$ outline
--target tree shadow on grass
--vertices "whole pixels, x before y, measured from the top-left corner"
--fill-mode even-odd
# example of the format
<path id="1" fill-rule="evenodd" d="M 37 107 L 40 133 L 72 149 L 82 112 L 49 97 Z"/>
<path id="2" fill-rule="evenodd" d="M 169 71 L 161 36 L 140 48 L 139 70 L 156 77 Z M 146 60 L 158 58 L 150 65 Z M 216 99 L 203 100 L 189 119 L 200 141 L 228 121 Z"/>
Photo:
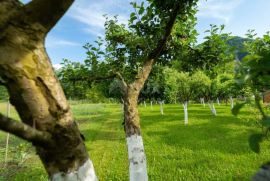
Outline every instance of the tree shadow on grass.
<path id="1" fill-rule="evenodd" d="M 255 131 L 252 128 L 248 129 L 241 130 L 236 131 L 232 129 L 228 126 L 226 122 L 219 124 L 209 122 L 195 125 L 186 125 L 188 126 L 180 125 L 169 125 L 165 126 L 163 130 L 159 131 L 148 131 L 144 133 L 150 137 L 154 137 L 161 144 L 166 144 L 169 146 L 194 150 L 207 150 L 210 152 L 218 152 L 234 154 L 240 154 L 244 153 L 251 152 L 248 145 L 248 139 L 250 132 Z"/>

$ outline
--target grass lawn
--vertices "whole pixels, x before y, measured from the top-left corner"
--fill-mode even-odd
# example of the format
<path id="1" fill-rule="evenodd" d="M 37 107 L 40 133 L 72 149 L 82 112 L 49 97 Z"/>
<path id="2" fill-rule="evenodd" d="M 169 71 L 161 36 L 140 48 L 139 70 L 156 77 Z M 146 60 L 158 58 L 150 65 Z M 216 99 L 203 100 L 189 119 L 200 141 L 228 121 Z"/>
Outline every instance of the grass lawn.
<path id="1" fill-rule="evenodd" d="M 251 177 L 262 164 L 270 159 L 269 141 L 263 141 L 260 154 L 253 153 L 248 146 L 248 138 L 251 133 L 260 133 L 261 129 L 256 124 L 256 113 L 251 107 L 246 107 L 237 118 L 231 115 L 229 105 L 216 105 L 217 113 L 216 117 L 212 116 L 209 107 L 204 107 L 198 104 L 189 104 L 189 125 L 185 127 L 183 117 L 183 109 L 181 105 L 164 105 L 164 116 L 159 115 L 159 105 L 154 105 L 153 110 L 149 107 L 140 106 L 140 111 L 142 131 L 147 159 L 149 180 L 158 181 L 168 181 L 181 180 L 185 181 L 200 180 L 222 180 L 226 181 L 233 180 L 250 180 Z M 72 103 L 72 109 L 75 117 L 79 124 L 80 128 L 86 139 L 86 145 L 94 164 L 97 175 L 101 181 L 107 181 L 128 180 L 128 167 L 127 152 L 125 142 L 125 137 L 122 124 L 123 118 L 120 105 L 110 104 L 80 104 Z M 0 132 L 0 180 L 35 180 L 39 181 L 47 179 L 45 172 L 39 160 L 34 154 L 34 150 L 30 149 L 30 154 L 19 169 L 15 166 L 20 157 L 19 150 L 22 149 L 22 155 L 25 146 L 18 146 L 22 141 L 12 136 L 11 139 L 11 152 L 9 153 L 10 161 L 5 170 L 3 166 L 5 139 L 6 133 Z M 5 112 L 5 104 L 0 102 L 0 112 Z M 17 117 L 15 112 L 12 110 L 12 116 Z M 10 173 L 12 169 L 17 171 Z"/>

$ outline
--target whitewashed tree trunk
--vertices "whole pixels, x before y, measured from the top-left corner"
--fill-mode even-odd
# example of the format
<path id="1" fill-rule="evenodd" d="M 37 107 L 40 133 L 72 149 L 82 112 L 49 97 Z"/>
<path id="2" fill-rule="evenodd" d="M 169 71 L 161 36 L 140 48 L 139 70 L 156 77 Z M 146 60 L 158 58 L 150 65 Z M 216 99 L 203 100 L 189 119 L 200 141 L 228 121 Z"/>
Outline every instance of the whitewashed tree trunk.
<path id="1" fill-rule="evenodd" d="M 127 139 L 128 151 L 129 165 L 130 181 L 147 181 L 148 179 L 147 173 L 146 158 L 144 150 L 143 141 L 141 136 L 139 135 L 132 135 L 126 138 Z"/>
<path id="2" fill-rule="evenodd" d="M 160 112 L 162 116 L 164 114 L 163 109 L 163 102 L 161 101 L 159 102 L 160 106 Z"/>
<path id="3" fill-rule="evenodd" d="M 153 110 L 152 101 L 150 102 L 151 110 Z"/>
<path id="4" fill-rule="evenodd" d="M 217 100 L 217 104 L 220 105 L 220 102 L 218 97 Z"/>
<path id="5" fill-rule="evenodd" d="M 201 98 L 201 105 L 202 103 L 205 108 L 205 103 L 204 98 Z"/>
<path id="6" fill-rule="evenodd" d="M 11 134 L 7 133 L 6 140 L 5 154 L 4 165 L 6 167 L 8 156 L 9 143 L 9 139 L 10 135 Z M 7 106 L 7 113 L 6 114 L 9 119 L 10 116 L 10 103 L 8 99 Z"/>
<path id="7" fill-rule="evenodd" d="M 233 96 L 230 96 L 231 108 L 232 110 L 234 107 L 234 101 L 232 97 Z"/>
<path id="8" fill-rule="evenodd" d="M 97 177 L 95 173 L 92 161 L 89 159 L 81 166 L 80 166 L 78 170 L 74 171 L 72 171 L 66 174 L 61 172 L 53 174 L 50 179 L 50 181 L 76 181 L 74 180 L 83 181 L 98 181 Z"/>
<path id="9" fill-rule="evenodd" d="M 146 102 L 144 100 L 144 106 L 146 109 L 147 105 L 146 107 Z"/>
<path id="10" fill-rule="evenodd" d="M 183 104 L 184 112 L 184 122 L 186 126 L 188 123 L 188 103 L 186 100 Z"/>
<path id="11" fill-rule="evenodd" d="M 216 116 L 217 114 L 213 101 L 212 103 L 212 100 L 209 104 L 210 109 L 213 115 Z"/>

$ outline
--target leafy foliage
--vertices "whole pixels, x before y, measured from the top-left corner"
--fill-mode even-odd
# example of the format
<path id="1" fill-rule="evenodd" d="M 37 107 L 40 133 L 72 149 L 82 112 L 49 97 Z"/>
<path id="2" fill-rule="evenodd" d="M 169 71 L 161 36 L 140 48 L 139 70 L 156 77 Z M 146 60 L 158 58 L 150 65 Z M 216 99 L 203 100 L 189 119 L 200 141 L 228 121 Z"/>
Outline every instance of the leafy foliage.
<path id="1" fill-rule="evenodd" d="M 179 72 L 172 68 L 168 68 L 168 67 L 164 69 L 165 85 L 165 93 L 171 102 L 174 100 L 178 100 L 181 102 L 189 101 L 192 97 L 196 99 L 198 98 L 205 97 L 211 93 L 212 89 L 211 84 L 212 86 L 212 82 L 210 79 L 205 73 L 201 71 L 197 71 L 192 74 L 185 72 Z"/>
<path id="2" fill-rule="evenodd" d="M 269 130 L 270 125 L 270 121 L 269 117 L 263 107 L 261 103 L 261 97 L 260 93 L 270 88 L 270 34 L 268 31 L 262 38 L 256 37 L 255 30 L 248 30 L 247 37 L 254 40 L 252 41 L 245 42 L 245 46 L 249 53 L 246 57 L 244 57 L 243 61 L 238 63 L 236 75 L 237 80 L 238 84 L 248 86 L 251 90 L 255 98 L 255 104 L 260 113 L 262 118 L 261 117 L 260 123 L 262 127 L 266 129 L 266 133 L 263 133 L 259 135 L 251 135 L 250 139 L 250 143 L 253 142 L 254 145 L 250 144 L 250 146 L 253 151 L 258 152 L 260 151 L 259 144 L 266 135 Z M 242 106 L 239 105 L 236 110 L 233 110 L 236 115 Z"/>
<path id="3" fill-rule="evenodd" d="M 229 33 L 224 33 L 224 25 L 219 26 L 211 24 L 210 29 L 205 31 L 205 32 L 209 34 L 205 36 L 205 40 L 203 43 L 189 47 L 188 51 L 186 51 L 186 56 L 180 58 L 181 61 L 179 68 L 185 71 L 190 71 L 192 72 L 198 69 L 203 70 L 207 73 L 207 75 L 213 78 L 217 75 L 217 71 L 215 71 L 216 68 L 221 66 L 224 67 L 226 63 L 233 61 L 235 59 L 234 50 L 232 46 L 227 43 L 231 37 Z"/>
<path id="4" fill-rule="evenodd" d="M 139 99 L 142 100 L 142 99 L 147 100 L 145 99 L 152 100 L 165 100 L 169 102 L 171 101 L 165 96 L 165 82 L 164 78 L 165 78 L 163 70 L 165 68 L 162 66 L 155 66 L 152 71 L 150 75 L 142 90 L 141 91 Z"/>
<path id="5" fill-rule="evenodd" d="M 79 64 L 66 61 L 63 62 L 64 66 L 60 75 L 61 78 L 65 84 L 69 84 L 67 80 L 83 81 L 87 83 L 80 84 L 80 87 L 90 86 L 91 82 L 96 82 L 95 78 L 100 77 L 117 78 L 130 84 L 137 80 L 147 61 L 154 60 L 155 65 L 164 64 L 168 64 L 176 54 L 171 44 L 177 43 L 179 45 L 185 46 L 190 37 L 190 31 L 190 27 L 194 27 L 196 19 L 195 17 L 197 0 L 187 0 L 167 1 L 149 0 L 147 4 L 132 2 L 131 4 L 134 10 L 131 14 L 127 25 L 121 24 L 116 16 L 109 18 L 105 15 L 106 20 L 105 25 L 105 35 L 104 39 L 99 37 L 94 44 L 87 44 L 83 47 L 86 49 L 87 58 L 84 62 Z M 158 89 L 155 81 L 150 80 L 148 83 L 148 90 L 144 89 L 152 94 L 156 94 Z M 174 23 L 176 25 L 171 36 L 171 28 Z M 74 67 L 75 71 L 69 69 L 69 67 Z M 90 81 L 89 77 L 94 77 Z M 182 36 L 187 38 L 178 38 Z"/>

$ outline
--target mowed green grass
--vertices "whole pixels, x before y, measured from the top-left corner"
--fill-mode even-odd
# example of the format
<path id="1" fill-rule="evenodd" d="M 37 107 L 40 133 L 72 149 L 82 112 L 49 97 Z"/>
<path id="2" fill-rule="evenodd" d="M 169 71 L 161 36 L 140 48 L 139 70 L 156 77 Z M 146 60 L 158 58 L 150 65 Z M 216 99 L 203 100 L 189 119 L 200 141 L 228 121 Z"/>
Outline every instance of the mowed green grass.
<path id="1" fill-rule="evenodd" d="M 164 105 L 164 115 L 160 115 L 158 105 L 154 105 L 153 110 L 149 107 L 140 106 L 139 108 L 143 138 L 147 157 L 149 180 L 160 181 L 168 181 L 181 180 L 185 181 L 200 180 L 222 180 L 226 181 L 233 180 L 240 181 L 245 180 L 249 180 L 259 167 L 270 159 L 269 141 L 263 141 L 261 149 L 261 153 L 257 154 L 251 151 L 248 144 L 248 138 L 251 133 L 260 133 L 261 129 L 255 123 L 257 118 L 256 111 L 252 108 L 247 106 L 238 117 L 232 116 L 230 112 L 230 105 L 216 105 L 218 115 L 216 117 L 212 116 L 208 106 L 204 107 L 198 104 L 189 104 L 189 125 L 185 126 L 183 118 L 183 109 L 181 105 Z M 128 180 L 128 165 L 127 152 L 125 142 L 125 136 L 122 124 L 123 118 L 123 114 L 121 110 L 121 105 L 111 104 L 81 104 L 72 102 L 72 109 L 80 128 L 86 139 L 86 145 L 94 164 L 97 175 L 101 181 L 107 181 Z M 34 150 L 30 156 L 24 164 L 25 167 L 19 170 L 7 180 L 47 180 L 46 174 L 38 158 L 34 156 Z M 0 135 L 1 150 L 4 149 L 5 137 L 6 134 L 1 132 Z M 22 141 L 12 137 L 11 142 L 11 148 Z M 5 112 L 5 104 L 0 103 L 0 112 Z M 3 151 L 0 151 L 0 160 L 2 163 L 4 156 Z M 0 174 L 5 175 L 2 170 Z M 13 111 L 13 116 L 16 116 Z"/>

